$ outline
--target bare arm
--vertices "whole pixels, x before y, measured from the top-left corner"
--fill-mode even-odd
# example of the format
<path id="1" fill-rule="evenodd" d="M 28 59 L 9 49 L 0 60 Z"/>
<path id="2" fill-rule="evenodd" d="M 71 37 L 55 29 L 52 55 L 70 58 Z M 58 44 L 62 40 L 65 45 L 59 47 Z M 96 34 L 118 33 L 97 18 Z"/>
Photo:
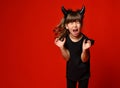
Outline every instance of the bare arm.
<path id="1" fill-rule="evenodd" d="M 82 62 L 87 62 L 90 56 L 90 52 L 89 49 L 91 46 L 91 41 L 89 40 L 88 39 L 86 43 L 84 39 L 83 43 L 82 48 L 81 58 Z"/>
<path id="2" fill-rule="evenodd" d="M 82 62 L 87 62 L 90 56 L 90 52 L 88 48 L 87 50 L 82 51 L 81 58 Z"/>
<path id="3" fill-rule="evenodd" d="M 68 61 L 70 57 L 69 51 L 64 47 L 62 47 L 60 48 L 62 55 L 66 61 Z"/>
<path id="4" fill-rule="evenodd" d="M 66 61 L 68 61 L 70 57 L 70 55 L 68 49 L 67 50 L 64 46 L 66 40 L 65 37 L 63 41 L 62 41 L 57 38 L 55 40 L 55 44 L 59 47 L 62 54 L 62 55 Z"/>

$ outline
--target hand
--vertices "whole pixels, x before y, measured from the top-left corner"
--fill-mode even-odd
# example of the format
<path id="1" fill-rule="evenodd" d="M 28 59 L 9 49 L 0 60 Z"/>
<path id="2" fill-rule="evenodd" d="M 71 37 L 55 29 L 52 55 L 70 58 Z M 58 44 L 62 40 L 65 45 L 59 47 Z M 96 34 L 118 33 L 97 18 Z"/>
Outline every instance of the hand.
<path id="1" fill-rule="evenodd" d="M 55 39 L 55 43 L 59 48 L 63 48 L 66 40 L 66 38 L 63 39 L 63 41 L 59 40 L 59 38 L 57 38 Z"/>
<path id="2" fill-rule="evenodd" d="M 91 46 L 91 41 L 89 40 L 84 39 L 82 47 L 83 51 L 89 49 Z"/>

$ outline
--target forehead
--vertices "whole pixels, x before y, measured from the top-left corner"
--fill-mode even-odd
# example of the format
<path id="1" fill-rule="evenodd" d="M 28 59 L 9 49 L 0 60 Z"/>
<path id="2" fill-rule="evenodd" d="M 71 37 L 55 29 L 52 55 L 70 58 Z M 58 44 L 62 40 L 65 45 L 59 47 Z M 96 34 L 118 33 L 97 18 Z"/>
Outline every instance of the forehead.
<path id="1" fill-rule="evenodd" d="M 65 23 L 73 22 L 77 21 L 81 21 L 81 15 L 78 13 L 71 13 L 70 15 L 69 13 L 65 20 Z"/>

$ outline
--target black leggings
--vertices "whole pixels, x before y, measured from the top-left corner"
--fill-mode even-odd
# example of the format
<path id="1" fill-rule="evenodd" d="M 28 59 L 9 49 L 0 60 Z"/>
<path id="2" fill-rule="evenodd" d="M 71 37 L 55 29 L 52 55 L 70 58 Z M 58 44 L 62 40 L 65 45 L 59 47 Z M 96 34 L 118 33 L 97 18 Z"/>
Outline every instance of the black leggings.
<path id="1" fill-rule="evenodd" d="M 86 80 L 82 80 L 78 81 L 78 88 L 88 88 L 88 85 L 89 79 L 84 79 Z M 76 88 L 77 85 L 77 81 L 74 81 L 67 79 L 67 88 Z"/>

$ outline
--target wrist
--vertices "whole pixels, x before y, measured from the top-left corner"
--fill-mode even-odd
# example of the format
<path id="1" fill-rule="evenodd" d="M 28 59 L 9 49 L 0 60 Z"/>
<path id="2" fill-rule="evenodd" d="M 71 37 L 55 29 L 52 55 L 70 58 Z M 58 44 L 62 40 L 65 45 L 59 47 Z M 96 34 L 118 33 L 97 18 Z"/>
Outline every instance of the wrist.
<path id="1" fill-rule="evenodd" d="M 85 52 L 89 50 L 90 49 L 83 49 L 82 52 Z"/>
<path id="2" fill-rule="evenodd" d="M 58 47 L 61 49 L 65 49 L 65 47 L 63 46 Z"/>

